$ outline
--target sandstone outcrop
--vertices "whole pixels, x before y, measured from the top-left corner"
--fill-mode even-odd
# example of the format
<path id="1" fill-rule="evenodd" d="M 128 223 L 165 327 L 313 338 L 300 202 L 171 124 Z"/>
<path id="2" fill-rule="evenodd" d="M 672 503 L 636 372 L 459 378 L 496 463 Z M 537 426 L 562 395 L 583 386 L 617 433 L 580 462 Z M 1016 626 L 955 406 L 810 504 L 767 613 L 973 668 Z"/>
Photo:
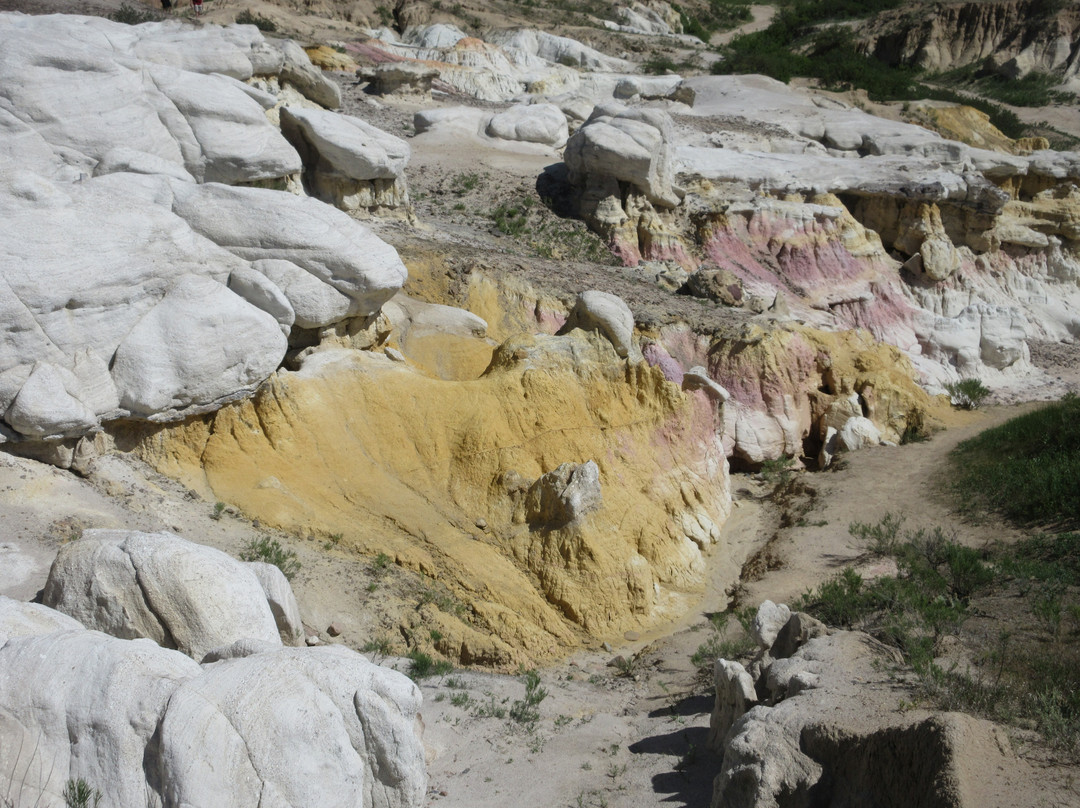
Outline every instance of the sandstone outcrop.
<path id="1" fill-rule="evenodd" d="M 170 533 L 149 534 L 132 531 L 86 530 L 80 540 L 64 545 L 54 561 L 43 594 L 43 603 L 79 621 L 83 626 L 126 639 L 145 637 L 166 648 L 175 648 L 199 661 L 211 650 L 248 637 L 280 645 L 278 626 L 259 575 L 248 566 L 212 548 L 194 544 Z M 280 612 L 295 610 L 295 600 L 288 604 L 288 583 L 274 582 Z"/>
<path id="2" fill-rule="evenodd" d="M 718 659 L 715 670 L 716 697 L 710 742 L 722 757 L 721 770 L 715 779 L 712 806 L 789 808 L 806 804 L 807 794 L 822 805 L 894 805 L 921 804 L 963 807 L 980 805 L 1022 767 L 994 724 L 957 713 L 897 713 L 887 685 L 891 651 L 857 631 L 826 634 L 813 619 L 798 613 L 791 616 L 770 649 L 762 651 L 749 672 L 738 663 Z M 882 688 L 871 684 L 884 679 Z"/>
<path id="3" fill-rule="evenodd" d="M 6 225 L 0 236 L 5 278 L 0 296 L 6 350 L 0 356 L 0 402 L 5 440 L 77 437 L 119 417 L 168 419 L 248 394 L 282 363 L 292 326 L 319 327 L 350 316 L 370 317 L 401 286 L 407 274 L 395 251 L 346 215 L 311 199 L 248 185 L 287 186 L 302 169 L 301 157 L 266 116 L 280 100 L 241 81 L 256 78 L 282 91 L 290 85 L 330 105 L 326 80 L 294 42 L 271 46 L 253 26 L 196 31 L 172 22 L 131 27 L 96 18 L 0 15 L 0 206 Z M 364 150 L 353 142 L 369 136 L 383 149 L 382 165 L 369 171 L 370 183 L 386 182 L 398 204 L 406 197 L 398 176 L 408 151 L 402 142 L 324 111 L 298 109 L 283 118 L 308 121 L 321 150 L 308 168 L 317 177 L 363 175 Z M 361 206 L 360 193 L 333 201 Z"/>
<path id="4" fill-rule="evenodd" d="M 1011 79 L 1021 78 L 1033 70 L 1075 76 L 1080 66 L 1076 59 L 1075 46 L 1080 37 L 1080 16 L 1075 8 L 1064 5 L 1059 7 L 1036 0 L 996 0 L 988 3 L 968 2 L 936 6 L 931 13 L 914 16 L 896 12 L 883 13 L 862 31 L 862 47 L 876 58 L 887 63 L 913 65 L 932 71 L 943 71 L 970 64 L 984 65 Z"/>
<path id="5" fill-rule="evenodd" d="M 304 158 L 306 181 L 315 196 L 348 212 L 388 209 L 407 210 L 409 202 L 404 169 L 411 155 L 408 143 L 359 119 L 341 116 L 324 110 L 282 108 L 280 118 L 283 132 Z"/>
<path id="6" fill-rule="evenodd" d="M 564 157 L 580 214 L 628 266 L 648 261 L 676 261 L 688 272 L 688 291 L 777 319 L 793 319 L 822 329 L 863 328 L 909 355 L 921 382 L 935 392 L 960 376 L 979 376 L 994 386 L 1015 385 L 1030 372 L 1026 338 L 1065 337 L 1075 329 L 1080 305 L 1077 285 L 1068 279 L 1080 264 L 1070 187 L 1080 175 L 1080 159 L 1074 154 L 1043 151 L 1017 155 L 976 149 L 914 126 L 881 120 L 835 101 L 800 94 L 768 78 L 698 77 L 681 82 L 696 95 L 692 111 L 676 120 L 659 111 L 599 106 L 568 142 Z M 765 457 L 783 446 L 769 437 Z M 895 439 L 883 423 L 875 423 L 887 440 Z M 744 402 L 736 388 L 732 413 Z M 1038 294 L 1016 294 L 1026 286 Z"/>
<path id="7" fill-rule="evenodd" d="M 621 359 L 605 335 L 576 329 L 565 336 L 514 337 L 493 350 L 484 336 L 451 334 L 459 343 L 470 339 L 489 353 L 480 378 L 451 379 L 428 373 L 412 363 L 412 335 L 403 344 L 405 362 L 394 362 L 379 353 L 327 347 L 307 354 L 298 372 L 277 372 L 254 398 L 146 438 L 138 451 L 154 465 L 215 499 L 228 500 L 268 525 L 343 534 L 343 545 L 370 553 L 384 552 L 405 568 L 434 574 L 469 611 L 439 611 L 440 652 L 466 662 L 510 666 L 575 643 L 583 630 L 599 637 L 649 624 L 669 609 L 668 589 L 697 586 L 705 554 L 726 552 L 715 545 L 730 503 L 717 404 L 705 391 L 683 392 L 646 364 Z M 363 528 L 389 519 L 400 529 L 395 534 Z M 482 540 L 472 527 L 479 515 L 486 521 Z"/>
<path id="8" fill-rule="evenodd" d="M 68 781 L 81 780 L 99 791 L 107 804 L 130 806 L 213 804 L 238 808 L 270 799 L 283 807 L 346 804 L 376 808 L 411 808 L 423 805 L 426 787 L 423 749 L 415 721 L 421 694 L 403 675 L 374 665 L 346 648 L 276 649 L 200 666 L 188 657 L 145 640 L 125 640 L 56 623 L 32 635 L 7 637 L 0 645 L 0 778 L 6 796 L 18 805 L 59 801 Z"/>

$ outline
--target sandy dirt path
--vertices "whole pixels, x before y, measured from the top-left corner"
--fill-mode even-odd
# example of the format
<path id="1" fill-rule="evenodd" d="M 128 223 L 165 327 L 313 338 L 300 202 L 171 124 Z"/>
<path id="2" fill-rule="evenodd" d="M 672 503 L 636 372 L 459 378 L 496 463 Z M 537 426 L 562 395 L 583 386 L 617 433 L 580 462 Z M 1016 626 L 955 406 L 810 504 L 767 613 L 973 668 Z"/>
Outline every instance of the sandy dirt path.
<path id="1" fill-rule="evenodd" d="M 775 7 L 768 5 L 752 5 L 750 8 L 752 17 L 751 21 L 731 30 L 715 33 L 710 39 L 710 45 L 716 46 L 729 43 L 735 36 L 752 33 L 763 30 L 770 25 L 776 12 Z"/>

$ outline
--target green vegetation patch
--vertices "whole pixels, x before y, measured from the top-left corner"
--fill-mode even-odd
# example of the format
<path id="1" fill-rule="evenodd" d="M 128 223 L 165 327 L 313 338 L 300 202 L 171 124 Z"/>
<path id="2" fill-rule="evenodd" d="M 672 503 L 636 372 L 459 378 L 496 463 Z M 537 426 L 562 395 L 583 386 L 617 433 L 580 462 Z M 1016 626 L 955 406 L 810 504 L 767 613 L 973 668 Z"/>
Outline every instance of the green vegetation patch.
<path id="1" fill-rule="evenodd" d="M 903 518 L 890 515 L 875 525 L 852 524 L 850 531 L 868 553 L 893 556 L 897 562 L 899 574 L 866 581 L 851 567 L 807 593 L 793 606 L 832 625 L 863 630 L 899 649 L 918 677 L 918 694 L 941 709 L 962 710 L 999 721 L 1034 724 L 1049 744 L 1072 755 L 1080 750 L 1080 533 L 1033 537 L 1015 544 L 977 549 L 961 545 L 940 529 L 902 530 Z M 975 659 L 970 667 L 940 660 L 945 637 L 959 637 Z"/>
<path id="2" fill-rule="evenodd" d="M 1015 138 L 1025 135 L 1026 127 L 1013 112 L 984 99 L 946 87 L 924 84 L 922 71 L 915 67 L 887 65 L 871 56 L 860 53 L 854 35 L 848 26 L 823 24 L 867 17 L 902 4 L 897 0 L 844 0 L 835 3 L 824 0 L 797 0 L 779 12 L 770 26 L 764 30 L 736 37 L 721 49 L 722 59 L 712 66 L 714 74 L 738 74 L 761 73 L 787 83 L 794 77 L 817 78 L 828 90 L 864 89 L 873 101 L 932 99 L 975 107 L 989 116 L 992 123 L 1007 136 Z"/>
<path id="3" fill-rule="evenodd" d="M 995 511 L 1022 524 L 1050 525 L 1062 529 L 1080 528 L 1080 397 L 1070 394 L 1058 402 L 1014 419 L 959 444 L 951 456 L 953 490 L 967 511 Z"/>

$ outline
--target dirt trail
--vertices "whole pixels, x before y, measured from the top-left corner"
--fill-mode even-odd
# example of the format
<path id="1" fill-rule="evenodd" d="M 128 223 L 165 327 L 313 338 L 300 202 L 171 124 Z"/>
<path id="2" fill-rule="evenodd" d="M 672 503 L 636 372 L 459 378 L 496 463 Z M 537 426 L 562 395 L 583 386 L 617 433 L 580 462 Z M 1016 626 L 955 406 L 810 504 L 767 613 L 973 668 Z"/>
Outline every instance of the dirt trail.
<path id="1" fill-rule="evenodd" d="M 752 5 L 750 8 L 752 17 L 751 21 L 731 30 L 715 33 L 710 39 L 710 46 L 716 46 L 729 43 L 735 36 L 752 33 L 763 30 L 770 25 L 776 12 L 775 7 L 768 5 Z"/>

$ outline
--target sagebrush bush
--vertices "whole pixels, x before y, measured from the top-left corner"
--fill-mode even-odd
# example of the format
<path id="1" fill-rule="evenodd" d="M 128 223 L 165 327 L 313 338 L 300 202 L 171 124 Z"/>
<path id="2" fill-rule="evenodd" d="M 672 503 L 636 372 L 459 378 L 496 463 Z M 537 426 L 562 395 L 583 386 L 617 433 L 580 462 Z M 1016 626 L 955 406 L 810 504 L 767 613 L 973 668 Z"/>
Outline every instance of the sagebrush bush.
<path id="1" fill-rule="evenodd" d="M 297 559 L 295 551 L 283 548 L 277 540 L 269 537 L 262 537 L 248 541 L 239 555 L 243 561 L 259 561 L 268 563 L 278 567 L 289 581 L 300 571 L 301 565 Z"/>
<path id="2" fill-rule="evenodd" d="M 965 378 L 955 382 L 946 384 L 946 388 L 954 405 L 967 410 L 973 410 L 978 408 L 992 392 L 989 388 L 985 387 L 978 378 Z"/>

